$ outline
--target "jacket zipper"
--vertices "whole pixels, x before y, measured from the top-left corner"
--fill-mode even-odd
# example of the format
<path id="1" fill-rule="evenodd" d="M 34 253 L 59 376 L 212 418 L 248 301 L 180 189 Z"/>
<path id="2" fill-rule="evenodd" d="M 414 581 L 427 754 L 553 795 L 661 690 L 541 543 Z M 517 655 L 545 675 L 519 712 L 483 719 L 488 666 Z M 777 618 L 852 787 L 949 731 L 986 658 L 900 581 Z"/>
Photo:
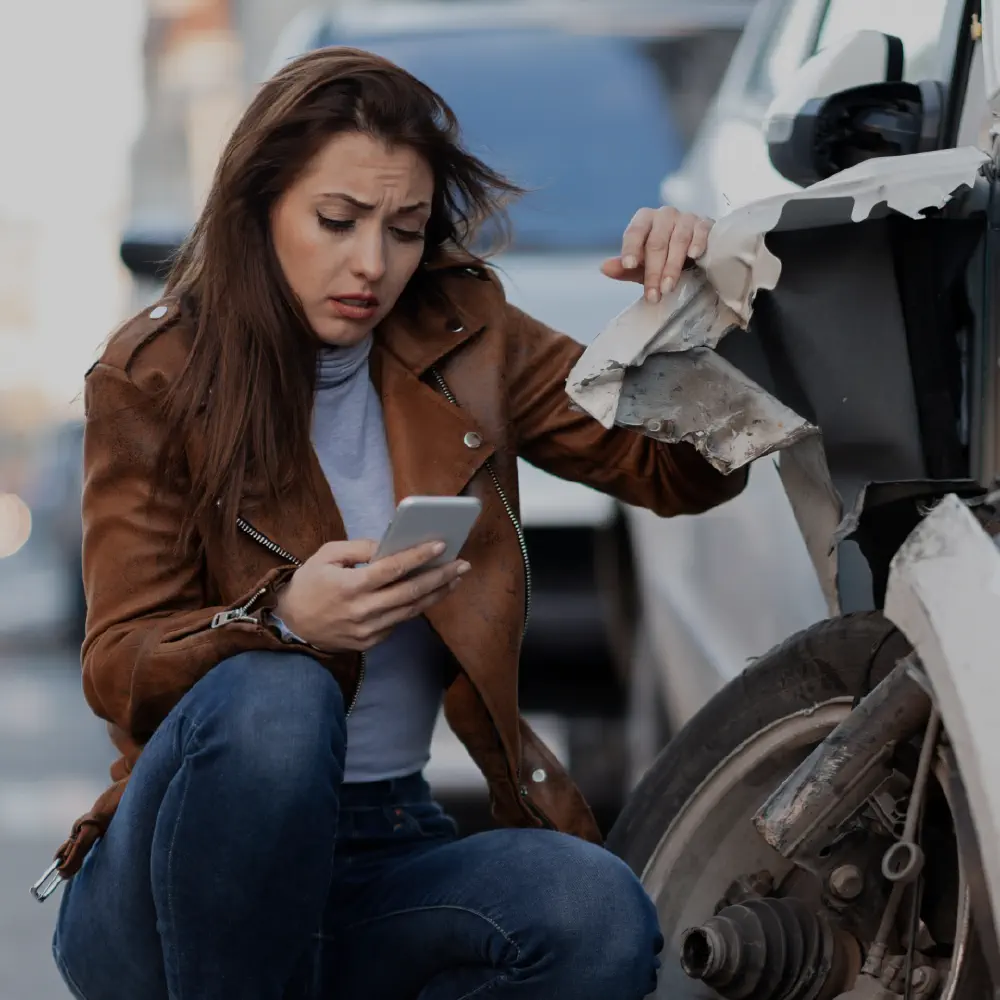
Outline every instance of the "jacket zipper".
<path id="1" fill-rule="evenodd" d="M 525 607 L 522 640 L 526 633 L 530 617 L 532 593 L 532 580 L 529 556 L 524 530 L 500 481 L 492 462 L 487 458 L 484 465 L 496 492 L 515 530 L 523 561 L 525 588 Z M 529 811 L 542 821 L 543 825 L 554 828 L 551 822 L 530 800 L 527 787 L 522 780 L 521 764 L 518 760 L 515 775 L 515 787 Z M 430 367 L 429 373 L 444 397 L 454 406 L 459 407 L 457 399 L 441 374 L 435 367 Z M 498 741 L 503 745 L 498 731 L 496 733 Z"/>
<path id="2" fill-rule="evenodd" d="M 284 561 L 297 567 L 302 565 L 302 561 L 266 536 L 243 517 L 237 516 L 236 520 L 238 528 L 254 541 Z M 259 599 L 267 592 L 267 588 L 263 588 L 254 595 L 241 607 L 217 613 L 212 619 L 211 628 L 216 628 L 234 621 L 247 621 L 257 624 L 256 620 L 250 616 L 249 612 Z M 365 677 L 367 666 L 367 655 L 362 652 L 358 681 L 351 702 L 346 711 L 346 717 L 350 717 L 356 706 Z"/>
<path id="3" fill-rule="evenodd" d="M 527 545 L 523 528 L 502 485 L 491 461 L 487 459 L 484 465 L 496 492 L 515 530 L 523 561 L 525 586 L 525 607 L 522 637 L 526 633 L 531 610 L 532 590 L 532 579 Z M 433 367 L 428 370 L 441 392 L 452 405 L 459 406 L 456 398 L 440 373 Z"/>

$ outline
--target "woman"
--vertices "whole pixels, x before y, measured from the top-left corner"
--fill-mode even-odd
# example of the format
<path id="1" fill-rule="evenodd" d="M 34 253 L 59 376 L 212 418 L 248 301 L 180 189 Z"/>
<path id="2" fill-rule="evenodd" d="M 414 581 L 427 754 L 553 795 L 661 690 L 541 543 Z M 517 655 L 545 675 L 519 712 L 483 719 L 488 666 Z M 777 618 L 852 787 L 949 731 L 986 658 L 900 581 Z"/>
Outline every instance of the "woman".
<path id="1" fill-rule="evenodd" d="M 505 303 L 498 279 L 467 249 L 480 222 L 496 219 L 515 187 L 459 147 L 455 119 L 437 95 L 395 66 L 365 52 L 332 48 L 298 59 L 263 87 L 225 149 L 205 210 L 172 271 L 165 299 L 118 330 L 86 380 L 85 582 L 90 614 L 83 658 L 85 694 L 122 753 L 107 791 L 57 854 L 66 887 L 54 942 L 55 957 L 72 991 L 88 1000 L 250 998 L 638 998 L 653 990 L 660 940 L 654 908 L 627 867 L 602 849 L 592 815 L 565 773 L 516 711 L 517 669 L 526 595 L 517 506 L 516 456 L 664 515 L 703 510 L 736 494 L 744 480 L 720 476 L 689 448 L 664 446 L 623 430 L 607 430 L 569 406 L 563 383 L 581 348 Z M 367 565 L 400 497 L 465 492 L 480 497 L 484 510 L 459 560 L 430 570 L 431 545 Z M 442 697 L 448 720 L 486 776 L 495 816 L 508 828 L 460 840 L 421 776 Z M 622 256 L 604 264 L 608 277 L 643 282 L 653 300 L 704 247 L 709 224 L 668 210 L 643 210 L 626 230 Z"/>

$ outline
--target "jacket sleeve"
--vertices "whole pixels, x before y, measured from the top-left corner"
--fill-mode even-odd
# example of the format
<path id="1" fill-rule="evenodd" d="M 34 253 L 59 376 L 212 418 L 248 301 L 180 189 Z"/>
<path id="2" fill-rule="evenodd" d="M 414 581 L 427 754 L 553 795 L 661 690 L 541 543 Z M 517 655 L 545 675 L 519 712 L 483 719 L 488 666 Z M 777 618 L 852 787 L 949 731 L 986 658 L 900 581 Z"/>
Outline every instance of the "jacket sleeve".
<path id="1" fill-rule="evenodd" d="M 727 475 L 718 472 L 689 444 L 664 444 L 627 428 L 606 429 L 590 416 L 574 409 L 565 390 L 565 380 L 583 352 L 582 346 L 507 303 L 506 307 L 509 397 L 519 454 L 531 463 L 561 478 L 584 483 L 631 505 L 647 508 L 662 516 L 703 512 L 739 494 L 747 482 L 746 469 Z"/>
<path id="2" fill-rule="evenodd" d="M 82 653 L 84 692 L 93 710 L 139 743 L 145 742 L 184 692 L 220 660 L 249 648 L 284 645 L 262 620 L 263 611 L 275 605 L 275 588 L 295 569 L 289 566 L 273 569 L 232 606 L 207 606 L 203 561 L 195 554 L 176 551 L 182 518 L 182 493 L 155 489 L 155 474 L 163 441 L 163 429 L 156 405 L 120 368 L 98 363 L 85 380 L 84 480 L 82 498 L 84 587 L 88 605 L 87 628 Z M 246 610 L 222 629 L 211 627 L 218 612 Z"/>

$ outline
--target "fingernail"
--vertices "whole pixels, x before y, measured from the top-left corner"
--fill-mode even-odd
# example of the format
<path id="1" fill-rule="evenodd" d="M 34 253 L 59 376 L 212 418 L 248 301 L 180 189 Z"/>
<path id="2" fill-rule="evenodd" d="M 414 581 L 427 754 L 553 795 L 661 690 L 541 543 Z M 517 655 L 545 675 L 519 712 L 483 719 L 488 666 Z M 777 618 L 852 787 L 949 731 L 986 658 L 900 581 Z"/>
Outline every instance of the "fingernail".
<path id="1" fill-rule="evenodd" d="M 442 554 L 446 548 L 446 544 L 442 542 L 435 542 L 432 547 L 432 553 L 436 556 Z"/>
<path id="2" fill-rule="evenodd" d="M 459 576 L 466 574 L 471 568 L 471 565 L 467 562 L 463 561 L 458 564 L 457 571 Z"/>
<path id="3" fill-rule="evenodd" d="M 627 270 L 635 269 L 638 265 L 637 257 L 630 255 L 622 257 L 622 261 L 623 267 Z"/>
<path id="4" fill-rule="evenodd" d="M 662 295 L 669 295 L 672 291 L 675 285 L 675 279 L 671 276 L 667 276 L 662 283 Z"/>
<path id="5" fill-rule="evenodd" d="M 649 288 L 646 293 L 646 297 L 649 302 L 654 304 L 658 302 L 660 298 L 660 293 L 658 289 L 654 288 Z"/>

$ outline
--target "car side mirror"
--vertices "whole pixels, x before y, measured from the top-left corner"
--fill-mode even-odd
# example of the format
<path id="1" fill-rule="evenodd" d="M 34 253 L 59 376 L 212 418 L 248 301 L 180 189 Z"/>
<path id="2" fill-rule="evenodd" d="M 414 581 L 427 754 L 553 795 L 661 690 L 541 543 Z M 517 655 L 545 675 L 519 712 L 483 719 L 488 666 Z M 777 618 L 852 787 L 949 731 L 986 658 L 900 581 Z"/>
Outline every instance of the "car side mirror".
<path id="1" fill-rule="evenodd" d="M 900 38 L 868 30 L 851 34 L 808 59 L 777 96 L 766 114 L 764 128 L 770 159 L 776 170 L 793 183 L 806 186 L 870 158 L 929 151 L 940 146 L 946 94 L 943 85 L 932 80 L 914 84 L 902 81 L 904 51 Z"/>

